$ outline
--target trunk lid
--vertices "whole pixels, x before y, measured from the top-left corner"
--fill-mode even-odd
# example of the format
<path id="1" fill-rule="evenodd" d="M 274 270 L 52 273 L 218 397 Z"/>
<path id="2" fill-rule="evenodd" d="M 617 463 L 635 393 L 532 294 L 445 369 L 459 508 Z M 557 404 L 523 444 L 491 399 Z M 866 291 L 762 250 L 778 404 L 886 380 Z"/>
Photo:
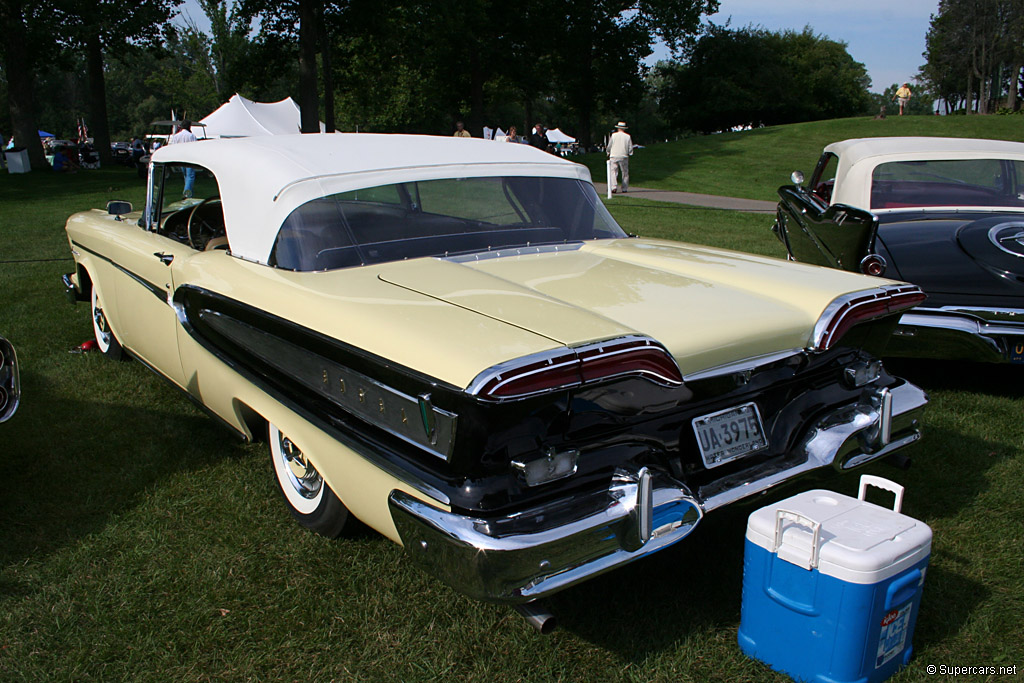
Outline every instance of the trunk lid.
<path id="1" fill-rule="evenodd" d="M 479 259 L 425 259 L 380 270 L 382 280 L 510 324 L 567 345 L 637 333 L 648 335 L 668 347 L 685 374 L 750 357 L 807 346 L 815 323 L 829 302 L 842 293 L 875 287 L 886 281 L 824 268 L 813 267 L 740 253 L 663 241 L 633 239 L 589 242 L 577 249 L 506 256 L 480 255 Z"/>

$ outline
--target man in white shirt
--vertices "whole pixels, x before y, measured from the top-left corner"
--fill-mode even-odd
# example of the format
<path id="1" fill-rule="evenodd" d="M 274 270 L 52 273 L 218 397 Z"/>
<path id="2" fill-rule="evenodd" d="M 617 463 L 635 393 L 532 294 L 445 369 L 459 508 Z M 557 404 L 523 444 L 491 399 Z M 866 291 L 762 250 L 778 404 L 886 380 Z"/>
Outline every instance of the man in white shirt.
<path id="1" fill-rule="evenodd" d="M 625 132 L 627 128 L 626 123 L 621 121 L 617 123 L 615 132 L 610 137 L 607 149 L 608 158 L 610 162 L 612 178 L 608 179 L 610 183 L 614 179 L 615 186 L 612 190 L 613 193 L 628 193 L 629 179 L 628 157 L 633 153 L 633 144 L 630 135 Z"/>
<path id="2" fill-rule="evenodd" d="M 168 139 L 168 144 L 177 144 L 191 142 L 195 142 L 197 139 L 191 131 L 191 123 L 188 119 L 181 122 L 180 129 Z M 195 177 L 195 169 L 187 166 L 183 168 L 185 184 L 184 187 L 183 198 L 192 198 Z"/>

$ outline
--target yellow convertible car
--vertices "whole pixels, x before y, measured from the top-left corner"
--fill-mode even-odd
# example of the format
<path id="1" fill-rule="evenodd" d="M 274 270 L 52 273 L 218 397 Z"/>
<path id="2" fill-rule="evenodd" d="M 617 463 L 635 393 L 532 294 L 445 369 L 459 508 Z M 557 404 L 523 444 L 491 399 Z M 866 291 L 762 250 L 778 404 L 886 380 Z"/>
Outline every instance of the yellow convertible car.
<path id="1" fill-rule="evenodd" d="M 677 542 L 709 512 L 804 474 L 848 470 L 883 457 L 919 439 L 918 418 L 927 398 L 919 388 L 889 374 L 870 352 L 886 342 L 901 313 L 924 298 L 914 285 L 716 249 L 628 236 L 613 220 L 594 191 L 587 169 L 523 145 L 426 136 L 323 134 L 206 141 L 163 147 L 152 156 L 146 205 L 140 213 L 124 202 L 71 216 L 66 227 L 77 269 L 63 278 L 73 300 L 90 301 L 96 342 L 108 356 L 131 355 L 168 380 L 245 438 L 265 438 L 283 499 L 298 523 L 328 536 L 339 535 L 352 515 L 404 547 L 415 562 L 462 592 L 480 599 L 524 604 Z"/>

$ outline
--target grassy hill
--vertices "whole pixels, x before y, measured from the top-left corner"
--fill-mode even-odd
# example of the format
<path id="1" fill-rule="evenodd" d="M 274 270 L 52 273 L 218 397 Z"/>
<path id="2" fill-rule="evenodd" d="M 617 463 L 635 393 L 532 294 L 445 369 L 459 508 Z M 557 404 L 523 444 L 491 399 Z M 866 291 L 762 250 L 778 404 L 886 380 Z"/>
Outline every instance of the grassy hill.
<path id="1" fill-rule="evenodd" d="M 749 131 L 702 136 L 654 145 L 636 151 L 630 163 L 631 184 L 643 187 L 769 200 L 775 200 L 777 187 L 788 182 L 789 174 L 797 168 L 809 174 L 825 145 L 838 140 L 861 137 L 909 136 L 973 137 L 1024 141 L 1024 118 L 1013 116 L 905 116 L 877 120 L 867 117 L 812 122 L 769 127 Z M 604 155 L 590 154 L 581 158 L 598 182 L 606 178 Z"/>

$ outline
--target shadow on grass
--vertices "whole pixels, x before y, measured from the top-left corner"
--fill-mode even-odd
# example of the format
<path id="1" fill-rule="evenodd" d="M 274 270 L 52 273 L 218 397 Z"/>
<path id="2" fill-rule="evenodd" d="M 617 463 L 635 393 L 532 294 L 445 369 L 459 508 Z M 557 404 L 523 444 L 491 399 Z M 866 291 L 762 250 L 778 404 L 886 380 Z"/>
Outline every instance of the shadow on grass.
<path id="1" fill-rule="evenodd" d="M 244 444 L 209 418 L 195 410 L 173 390 L 156 384 L 132 387 L 146 371 L 140 367 L 130 369 L 121 396 L 96 396 L 95 401 L 68 397 L 68 391 L 50 376 L 27 367 L 22 370 L 22 384 L 27 388 L 18 412 L 2 429 L 5 456 L 0 464 L 3 495 L 0 504 L 0 571 L 8 566 L 47 555 L 103 529 L 110 519 L 137 506 L 158 483 L 175 474 L 205 467 L 220 459 L 242 456 Z M 216 495 L 216 482 L 210 488 L 201 495 Z M 110 382 L 97 382 L 93 387 L 110 388 Z M 179 438 L 184 432 L 192 437 L 186 442 Z M 0 594 L 9 587 L 0 585 Z"/>
<path id="2" fill-rule="evenodd" d="M 946 390 L 978 392 L 1000 397 L 1015 398 L 1024 398 L 1024 365 L 962 362 L 903 358 L 894 358 L 885 360 L 886 366 L 890 371 L 915 383 L 927 390 Z"/>

